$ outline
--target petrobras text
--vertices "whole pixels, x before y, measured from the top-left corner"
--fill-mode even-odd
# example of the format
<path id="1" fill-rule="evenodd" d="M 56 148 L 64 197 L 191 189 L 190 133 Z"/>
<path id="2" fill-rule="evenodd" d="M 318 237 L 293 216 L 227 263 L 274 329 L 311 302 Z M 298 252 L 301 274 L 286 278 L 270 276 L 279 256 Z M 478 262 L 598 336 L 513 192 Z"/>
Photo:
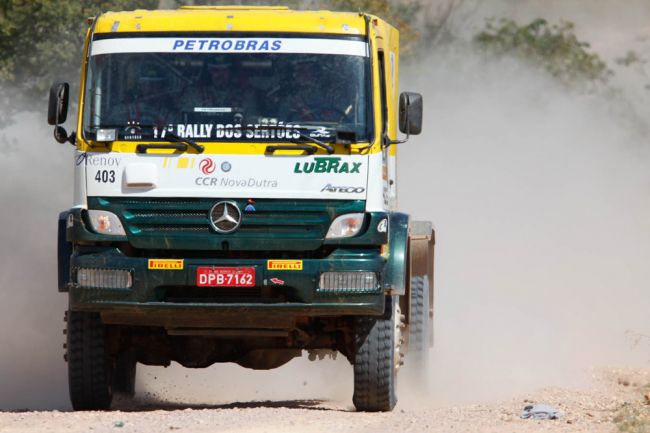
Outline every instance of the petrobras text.
<path id="1" fill-rule="evenodd" d="M 118 53 L 203 53 L 207 54 L 222 53 L 292 53 L 346 55 L 369 57 L 368 43 L 360 40 L 314 38 L 198 38 L 148 37 L 130 38 L 117 37 L 92 41 L 91 56 Z"/>

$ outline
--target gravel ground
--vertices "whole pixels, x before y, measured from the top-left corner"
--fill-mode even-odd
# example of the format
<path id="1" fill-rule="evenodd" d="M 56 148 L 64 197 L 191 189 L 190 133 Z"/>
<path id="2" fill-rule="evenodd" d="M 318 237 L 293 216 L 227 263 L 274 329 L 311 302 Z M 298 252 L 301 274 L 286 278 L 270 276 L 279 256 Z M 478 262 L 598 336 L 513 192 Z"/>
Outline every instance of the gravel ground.
<path id="1" fill-rule="evenodd" d="M 542 389 L 525 396 L 505 401 L 486 404 L 428 407 L 414 409 L 400 405 L 391 413 L 355 413 L 349 404 L 329 401 L 307 400 L 241 402 L 219 405 L 189 405 L 153 401 L 117 402 L 118 411 L 105 412 L 20 411 L 16 412 L 0 412 L 0 432 L 141 432 L 324 432 L 450 432 L 561 432 L 584 433 L 618 432 L 625 413 L 637 414 L 630 426 L 623 425 L 624 432 L 641 433 L 650 432 L 650 370 L 607 369 L 598 371 L 589 386 L 582 389 Z M 523 420 L 518 417 L 523 407 L 532 403 L 550 404 L 563 414 L 559 420 Z"/>

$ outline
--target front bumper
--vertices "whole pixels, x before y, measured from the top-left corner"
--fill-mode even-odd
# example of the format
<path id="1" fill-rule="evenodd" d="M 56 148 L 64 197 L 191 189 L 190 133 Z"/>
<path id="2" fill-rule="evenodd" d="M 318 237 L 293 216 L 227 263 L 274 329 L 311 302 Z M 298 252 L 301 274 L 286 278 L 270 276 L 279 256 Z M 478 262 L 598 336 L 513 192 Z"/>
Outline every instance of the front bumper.
<path id="1" fill-rule="evenodd" d="M 71 273 L 68 287 L 71 310 L 99 311 L 106 323 L 149 326 L 180 327 L 280 327 L 302 317 L 361 315 L 381 315 L 384 311 L 384 295 L 383 278 L 386 261 L 376 249 L 339 249 L 323 259 L 302 259 L 302 270 L 271 270 L 266 259 L 241 259 L 187 258 L 182 260 L 182 269 L 149 269 L 149 258 L 125 256 L 118 248 L 97 248 L 93 251 L 76 252 L 72 255 L 70 266 Z M 256 286 L 252 288 L 197 287 L 197 271 L 198 267 L 251 267 L 255 269 Z M 320 274 L 327 271 L 364 271 L 377 273 L 377 284 L 373 289 L 327 291 L 319 289 Z M 132 286 L 128 288 L 103 288 L 82 286 L 76 282 L 78 268 L 128 270 L 132 277 Z"/>

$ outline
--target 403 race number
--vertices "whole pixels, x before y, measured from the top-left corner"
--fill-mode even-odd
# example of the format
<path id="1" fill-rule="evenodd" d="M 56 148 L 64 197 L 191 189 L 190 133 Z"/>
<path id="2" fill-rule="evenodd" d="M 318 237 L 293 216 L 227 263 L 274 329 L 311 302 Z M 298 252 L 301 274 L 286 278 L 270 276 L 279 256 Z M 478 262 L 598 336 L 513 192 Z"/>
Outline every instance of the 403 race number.
<path id="1" fill-rule="evenodd" d="M 95 175 L 94 180 L 99 183 L 114 183 L 115 181 L 115 171 L 113 170 L 98 170 Z"/>

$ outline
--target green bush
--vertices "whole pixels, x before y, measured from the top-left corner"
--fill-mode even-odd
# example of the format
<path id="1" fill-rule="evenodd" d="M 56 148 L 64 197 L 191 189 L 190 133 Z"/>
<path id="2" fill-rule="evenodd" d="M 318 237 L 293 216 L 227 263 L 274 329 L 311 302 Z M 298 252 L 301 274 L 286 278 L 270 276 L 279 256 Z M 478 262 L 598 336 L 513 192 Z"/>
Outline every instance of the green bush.
<path id="1" fill-rule="evenodd" d="M 587 81 L 605 83 L 611 74 L 605 62 L 595 53 L 591 51 L 588 43 L 581 41 L 576 37 L 574 23 L 564 21 L 559 24 L 549 24 L 546 20 L 537 19 L 526 25 L 521 25 L 510 19 L 502 19 L 497 21 L 493 20 L 488 21 L 485 29 L 475 37 L 475 42 L 482 48 L 492 54 L 501 55 L 511 55 L 525 60 L 546 70 L 555 77 L 568 84 L 573 84 Z"/>
<path id="2" fill-rule="evenodd" d="M 400 32 L 400 38 L 401 50 L 405 53 L 412 52 L 421 36 L 414 23 L 418 14 L 424 10 L 424 0 L 306 0 L 240 0 L 239 3 L 243 5 L 258 5 L 262 4 L 273 5 L 281 5 L 296 9 L 325 10 L 359 12 L 365 12 L 378 16 L 398 28 Z M 177 0 L 178 5 L 188 4 L 203 5 L 232 5 L 234 0 Z"/>
<path id="3" fill-rule="evenodd" d="M 1 0 L 0 5 L 0 92 L 0 121 L 5 120 L 17 111 L 34 108 L 34 101 L 46 101 L 47 91 L 54 80 L 78 81 L 83 41 L 88 27 L 87 18 L 104 11 L 143 8 L 156 8 L 159 0 L 60 0 L 55 2 L 50 0 Z"/>
<path id="4" fill-rule="evenodd" d="M 0 127 L 16 112 L 43 108 L 34 104 L 45 103 L 49 87 L 56 80 L 70 81 L 73 85 L 78 82 L 83 41 L 88 27 L 87 18 L 102 12 L 139 9 L 155 9 L 162 3 L 158 0 L 60 0 L 56 2 L 49 0 L 0 0 L 0 99 Z M 240 0 L 239 4 L 282 4 L 298 9 L 306 8 L 369 12 L 380 16 L 400 28 L 402 47 L 406 52 L 418 41 L 418 33 L 413 25 L 414 18 L 422 7 L 422 0 L 403 0 L 396 2 L 388 0 L 314 0 L 310 1 L 286 0 L 248 1 Z M 174 7 L 188 3 L 197 4 L 234 4 L 234 0 L 198 0 L 190 1 L 177 0 L 166 2 L 167 6 Z"/>

